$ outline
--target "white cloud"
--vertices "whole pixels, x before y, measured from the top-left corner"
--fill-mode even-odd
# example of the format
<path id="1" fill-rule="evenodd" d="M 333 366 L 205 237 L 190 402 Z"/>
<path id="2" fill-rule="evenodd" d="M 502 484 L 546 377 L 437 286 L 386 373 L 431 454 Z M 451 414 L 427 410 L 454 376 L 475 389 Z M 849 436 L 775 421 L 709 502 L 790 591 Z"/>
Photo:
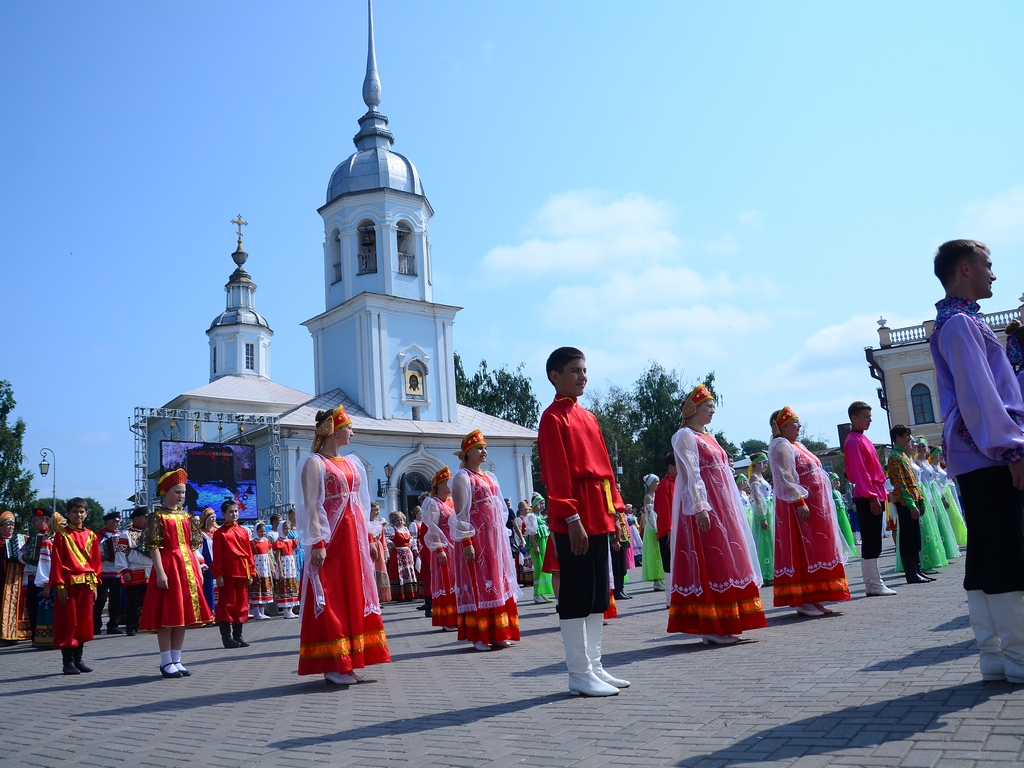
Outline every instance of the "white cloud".
<path id="1" fill-rule="evenodd" d="M 1024 240 L 1024 185 L 1014 187 L 1003 193 L 986 200 L 970 204 L 966 207 L 961 218 L 961 227 L 965 233 L 965 237 L 981 240 L 987 243 L 1003 245 L 1012 245 Z"/>
<path id="2" fill-rule="evenodd" d="M 741 212 L 737 217 L 737 222 L 743 227 L 747 229 L 761 229 L 765 224 L 767 219 L 764 213 L 756 208 L 752 208 Z"/>
<path id="3" fill-rule="evenodd" d="M 671 230 L 671 217 L 667 204 L 639 195 L 628 195 L 619 199 L 609 199 L 597 192 L 575 191 L 553 196 L 537 214 L 530 229 L 534 236 L 517 246 L 496 246 L 484 256 L 482 264 L 486 271 L 536 277 L 558 273 L 574 274 L 618 268 L 624 265 L 657 263 L 676 255 L 681 248 L 681 241 Z"/>

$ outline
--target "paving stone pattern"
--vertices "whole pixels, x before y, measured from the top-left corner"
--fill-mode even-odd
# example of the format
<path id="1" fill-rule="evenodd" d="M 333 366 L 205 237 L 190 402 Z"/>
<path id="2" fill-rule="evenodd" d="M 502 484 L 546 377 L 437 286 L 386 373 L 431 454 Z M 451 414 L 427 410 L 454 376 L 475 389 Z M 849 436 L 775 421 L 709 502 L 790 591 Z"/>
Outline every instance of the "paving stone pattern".
<path id="1" fill-rule="evenodd" d="M 898 597 L 864 599 L 858 560 L 847 567 L 855 600 L 838 606 L 839 616 L 800 619 L 789 609 L 768 609 L 769 627 L 748 634 L 749 642 L 729 647 L 709 647 L 688 636 L 665 634 L 664 593 L 653 593 L 633 570 L 632 600 L 620 602 L 620 616 L 605 628 L 605 665 L 633 686 L 607 700 L 569 697 L 557 619 L 551 606 L 522 603 L 522 642 L 512 649 L 482 654 L 432 628 L 412 604 L 386 604 L 384 614 L 393 663 L 366 670 L 377 682 L 345 688 L 328 687 L 321 677 L 297 677 L 298 622 L 279 619 L 246 625 L 247 649 L 223 650 L 216 627 L 188 631 L 184 660 L 194 675 L 182 680 L 160 680 L 155 636 L 102 636 L 87 646 L 86 659 L 96 670 L 89 675 L 61 676 L 59 654 L 19 646 L 0 650 L 0 715 L 4 724 L 0 766 L 212 766 L 492 766 L 774 766 L 942 766 L 947 768 L 1024 765 L 1024 690 L 1006 683 L 982 683 L 962 586 L 963 558 L 941 571 L 934 585 L 906 585 L 892 573 L 893 547 L 887 539 L 882 568 Z M 763 589 L 763 601 L 771 606 L 771 588 Z"/>

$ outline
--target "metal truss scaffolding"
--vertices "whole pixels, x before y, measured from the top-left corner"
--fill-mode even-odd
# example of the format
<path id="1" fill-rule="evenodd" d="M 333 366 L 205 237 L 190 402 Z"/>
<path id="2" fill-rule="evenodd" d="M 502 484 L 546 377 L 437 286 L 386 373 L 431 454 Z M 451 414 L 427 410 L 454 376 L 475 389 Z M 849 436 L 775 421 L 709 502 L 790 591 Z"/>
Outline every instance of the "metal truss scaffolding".
<path id="1" fill-rule="evenodd" d="M 148 506 L 148 482 L 149 478 L 148 455 L 149 424 L 153 420 L 180 420 L 184 422 L 227 424 L 237 425 L 241 427 L 254 426 L 267 429 L 269 440 L 268 464 L 270 481 L 270 496 L 273 503 L 270 508 L 262 507 L 260 513 L 266 510 L 270 513 L 284 514 L 282 468 L 280 448 L 280 418 L 275 415 L 159 408 L 136 407 L 130 429 L 134 435 L 135 455 L 135 506 Z"/>

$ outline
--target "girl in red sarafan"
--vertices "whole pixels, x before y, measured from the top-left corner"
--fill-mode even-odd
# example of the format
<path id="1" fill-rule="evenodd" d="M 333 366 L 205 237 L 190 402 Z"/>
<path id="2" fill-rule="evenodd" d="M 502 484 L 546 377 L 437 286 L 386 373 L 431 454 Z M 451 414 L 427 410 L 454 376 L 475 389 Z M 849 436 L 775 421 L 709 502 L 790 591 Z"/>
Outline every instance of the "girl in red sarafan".
<path id="1" fill-rule="evenodd" d="M 430 611 L 433 625 L 446 631 L 457 628 L 457 611 L 451 559 L 454 547 L 448 533 L 451 518 L 454 513 L 454 505 L 451 499 L 451 485 L 452 473 L 446 465 L 434 475 L 431 484 L 431 496 L 424 500 L 422 507 L 422 522 L 420 528 L 422 535 L 421 559 L 430 561 L 429 572 L 432 582 L 425 587 L 432 601 Z"/>
<path id="2" fill-rule="evenodd" d="M 455 548 L 454 566 L 458 615 L 458 639 L 471 641 L 477 650 L 482 651 L 505 647 L 520 639 L 517 601 L 521 594 L 508 541 L 506 522 L 508 514 L 496 476 L 482 469 L 487 456 L 486 440 L 479 429 L 464 437 L 461 450 L 456 452 L 463 465 L 453 480 L 453 497 L 456 514 L 451 517 L 450 532 Z"/>
<path id="3" fill-rule="evenodd" d="M 364 468 L 358 460 L 336 455 L 339 448 L 348 445 L 354 432 L 344 407 L 339 405 L 335 410 L 317 412 L 316 430 L 311 453 L 305 458 L 300 471 L 302 502 L 296 513 L 302 541 L 308 552 L 301 588 L 300 637 L 298 675 L 323 674 L 328 684 L 347 685 L 366 681 L 355 670 L 373 664 L 390 662 L 369 546 L 368 519 L 370 505 Z"/>
<path id="4" fill-rule="evenodd" d="M 180 663 L 186 628 L 205 625 L 213 619 L 202 590 L 203 578 L 194 552 L 203 541 L 198 517 L 182 509 L 186 491 L 187 474 L 182 468 L 164 474 L 158 481 L 157 490 L 162 497 L 162 504 L 148 516 L 144 534 L 145 546 L 153 562 L 153 568 L 140 622 L 140 630 L 157 634 L 160 653 L 160 671 L 163 678 L 178 678 L 190 676 L 190 672 Z"/>

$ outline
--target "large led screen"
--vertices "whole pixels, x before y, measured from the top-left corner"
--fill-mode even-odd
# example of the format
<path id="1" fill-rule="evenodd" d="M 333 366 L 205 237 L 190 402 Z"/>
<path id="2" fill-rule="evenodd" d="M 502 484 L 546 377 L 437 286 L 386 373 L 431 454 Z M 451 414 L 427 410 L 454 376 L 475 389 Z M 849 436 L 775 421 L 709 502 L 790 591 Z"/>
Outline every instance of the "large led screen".
<path id="1" fill-rule="evenodd" d="M 247 445 L 234 445 L 176 441 L 161 441 L 161 473 L 183 467 L 188 475 L 185 505 L 190 511 L 197 514 L 207 507 L 213 508 L 220 517 L 220 505 L 229 498 L 238 502 L 240 520 L 256 520 L 258 515 L 255 447 Z"/>

